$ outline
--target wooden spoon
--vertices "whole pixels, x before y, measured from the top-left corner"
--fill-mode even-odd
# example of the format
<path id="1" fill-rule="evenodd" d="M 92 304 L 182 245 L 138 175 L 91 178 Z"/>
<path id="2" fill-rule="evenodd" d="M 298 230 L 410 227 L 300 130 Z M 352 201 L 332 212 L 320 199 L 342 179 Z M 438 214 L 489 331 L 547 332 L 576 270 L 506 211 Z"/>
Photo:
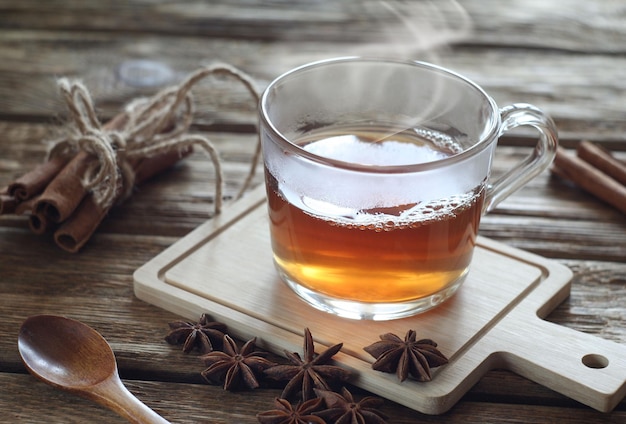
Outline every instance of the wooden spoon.
<path id="1" fill-rule="evenodd" d="M 22 324 L 18 338 L 18 348 L 25 366 L 34 376 L 51 385 L 89 399 L 112 410 L 133 423 L 157 423 L 164 424 L 168 422 L 136 398 L 123 384 L 120 380 L 114 354 L 106 340 L 96 331 L 83 323 L 63 317 L 48 315 L 31 316 Z"/>

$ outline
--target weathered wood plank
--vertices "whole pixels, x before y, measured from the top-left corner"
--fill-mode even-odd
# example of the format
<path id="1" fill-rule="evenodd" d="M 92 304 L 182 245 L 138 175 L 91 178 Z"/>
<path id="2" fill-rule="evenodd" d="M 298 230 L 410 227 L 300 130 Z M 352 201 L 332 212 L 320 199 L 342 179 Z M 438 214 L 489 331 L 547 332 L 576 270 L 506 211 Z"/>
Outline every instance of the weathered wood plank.
<path id="1" fill-rule="evenodd" d="M 585 0 L 542 2 L 536 1 L 525 3 L 523 7 L 517 7 L 512 2 L 471 0 L 459 2 L 465 9 L 474 24 L 474 33 L 470 37 L 469 43 L 515 48 L 528 47 L 555 49 L 593 53 L 623 53 L 626 39 L 625 10 L 620 0 L 603 0 L 590 2 Z"/>
<path id="2" fill-rule="evenodd" d="M 479 385 L 473 400 L 460 403 L 444 416 L 426 416 L 386 401 L 381 409 L 388 417 L 388 422 L 396 424 L 429 423 L 480 423 L 529 423 L 566 422 L 575 424 L 606 423 L 622 423 L 626 416 L 626 412 L 621 408 L 609 415 L 600 413 L 586 408 L 577 408 L 575 404 L 562 399 L 555 404 L 545 403 L 545 399 L 535 397 L 536 391 L 529 392 L 525 399 L 529 404 L 524 405 L 507 402 L 508 397 L 492 397 L 489 388 L 485 389 L 486 384 L 496 383 L 487 381 Z M 129 389 L 167 419 L 174 423 L 249 424 L 258 423 L 253 413 L 273 408 L 273 398 L 279 395 L 279 390 L 259 390 L 241 393 L 227 393 L 218 388 L 200 385 L 124 380 Z M 28 375 L 9 374 L 3 373 L 0 377 L 4 389 L 14 394 L 14 402 L 7 402 L 4 397 L 0 397 L 0 407 L 4 412 L 5 419 L 15 422 L 43 423 L 56 422 L 95 422 L 124 423 L 122 419 L 110 412 L 87 401 L 45 386 Z M 507 380 L 514 387 L 524 384 L 516 377 Z M 358 399 L 364 395 L 355 389 L 353 393 Z M 42 397 L 35 397 L 30 394 L 35 389 Z M 498 380 L 499 384 L 508 383 L 504 380 Z"/>
<path id="3" fill-rule="evenodd" d="M 426 1 L 396 1 L 360 0 L 311 2 L 307 0 L 260 2 L 246 0 L 205 2 L 190 0 L 173 3 L 164 0 L 147 2 L 117 0 L 105 3 L 93 0 L 69 3 L 63 1 L 25 0 L 0 5 L 0 27 L 21 29 L 126 32 L 146 32 L 182 35 L 196 35 L 251 39 L 312 41 L 342 41 L 348 39 L 356 41 L 410 43 L 423 45 L 451 40 L 469 45 L 508 46 L 572 50 L 571 51 L 620 53 L 625 50 L 626 29 L 623 24 L 626 14 L 619 0 L 553 2 L 529 4 L 522 8 L 513 6 L 507 2 L 475 0 L 430 2 Z"/>

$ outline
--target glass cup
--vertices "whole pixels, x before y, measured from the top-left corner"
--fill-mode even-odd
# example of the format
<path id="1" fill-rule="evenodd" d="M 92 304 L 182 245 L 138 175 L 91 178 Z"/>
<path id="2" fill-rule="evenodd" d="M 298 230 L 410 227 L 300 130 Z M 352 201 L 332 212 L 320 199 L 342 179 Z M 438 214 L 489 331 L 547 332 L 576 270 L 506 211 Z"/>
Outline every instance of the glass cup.
<path id="1" fill-rule="evenodd" d="M 494 100 L 478 86 L 462 76 L 432 64 L 351 57 L 315 62 L 285 73 L 270 84 L 262 96 L 260 107 L 260 128 L 264 160 L 271 239 L 275 265 L 282 279 L 305 301 L 319 309 L 348 318 L 382 320 L 411 316 L 436 306 L 454 294 L 468 274 L 481 217 L 551 164 L 558 144 L 557 131 L 551 119 L 531 104 L 515 104 L 499 110 Z M 523 124 L 538 129 L 540 137 L 532 154 L 496 181 L 490 181 L 490 171 L 498 136 Z"/>

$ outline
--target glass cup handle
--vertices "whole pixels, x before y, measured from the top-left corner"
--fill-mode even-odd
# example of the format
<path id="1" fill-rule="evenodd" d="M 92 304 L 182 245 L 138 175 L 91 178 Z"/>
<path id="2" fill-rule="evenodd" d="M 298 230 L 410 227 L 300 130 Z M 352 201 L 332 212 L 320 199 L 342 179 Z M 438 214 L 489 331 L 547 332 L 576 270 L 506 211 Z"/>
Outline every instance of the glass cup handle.
<path id="1" fill-rule="evenodd" d="M 536 128 L 540 134 L 539 140 L 532 153 L 527 156 L 523 161 L 500 177 L 488 186 L 484 208 L 484 212 L 490 212 L 504 199 L 519 189 L 551 164 L 555 156 L 558 144 L 558 131 L 552 119 L 535 106 L 528 104 L 514 104 L 500 109 L 502 123 L 500 135 L 516 127 L 523 126 L 530 126 Z"/>

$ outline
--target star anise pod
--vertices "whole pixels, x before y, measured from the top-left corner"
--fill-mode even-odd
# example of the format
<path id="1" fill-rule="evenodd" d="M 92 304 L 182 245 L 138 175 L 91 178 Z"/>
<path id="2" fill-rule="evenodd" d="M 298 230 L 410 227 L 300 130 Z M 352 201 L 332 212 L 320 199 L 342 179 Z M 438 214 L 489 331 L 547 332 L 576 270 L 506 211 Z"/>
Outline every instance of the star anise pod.
<path id="1" fill-rule="evenodd" d="M 315 389 L 315 393 L 321 398 L 324 399 L 327 409 L 320 412 L 316 412 L 315 415 L 322 417 L 329 423 L 340 424 L 385 424 L 387 416 L 376 409 L 385 402 L 381 399 L 376 397 L 370 396 L 365 397 L 358 402 L 356 402 L 351 393 L 343 386 L 341 394 L 331 391 Z"/>
<path id="2" fill-rule="evenodd" d="M 256 415 L 257 420 L 262 424 L 326 424 L 323 418 L 313 415 L 313 412 L 319 410 L 322 403 L 322 398 L 315 398 L 299 404 L 294 408 L 288 400 L 276 398 L 274 402 L 277 409 L 262 412 Z"/>
<path id="3" fill-rule="evenodd" d="M 313 338 L 309 329 L 305 327 L 305 335 L 303 349 L 304 359 L 297 353 L 292 353 L 286 350 L 284 352 L 287 358 L 292 363 L 285 365 L 277 365 L 264 371 L 269 378 L 279 381 L 289 380 L 281 395 L 281 398 L 289 398 L 301 392 L 302 400 L 306 401 L 315 397 L 313 390 L 315 388 L 326 390 L 330 390 L 329 382 L 334 381 L 347 381 L 350 377 L 350 372 L 338 366 L 328 365 L 327 362 L 342 348 L 343 343 L 337 344 L 329 348 L 322 353 L 316 356 L 314 349 Z"/>
<path id="4" fill-rule="evenodd" d="M 225 390 L 236 390 L 244 386 L 250 389 L 254 389 L 259 387 L 258 376 L 262 375 L 263 370 L 276 364 L 265 358 L 263 352 L 255 351 L 256 337 L 248 341 L 239 349 L 235 341 L 228 335 L 224 335 L 223 346 L 223 351 L 215 351 L 205 354 L 201 358 L 208 367 L 200 373 L 206 381 L 211 383 L 222 382 Z"/>
<path id="5" fill-rule="evenodd" d="M 404 341 L 396 335 L 391 333 L 387 333 L 380 336 L 380 340 L 363 349 L 377 359 L 371 367 L 375 370 L 392 373 L 395 371 L 400 381 L 404 381 L 411 374 L 416 380 L 424 382 L 432 379 L 430 369 L 436 367 L 446 364 L 449 360 L 436 348 L 438 344 L 429 339 L 416 340 L 416 331 L 410 330 L 406 333 Z"/>
<path id="6" fill-rule="evenodd" d="M 188 353 L 194 348 L 198 348 L 201 354 L 211 352 L 214 348 L 214 344 L 219 346 L 226 330 L 226 325 L 219 322 L 212 321 L 210 316 L 206 314 L 202 314 L 199 323 L 194 323 L 183 321 L 178 321 L 169 323 L 170 333 L 164 338 L 168 343 L 174 345 L 183 344 L 183 352 Z"/>

